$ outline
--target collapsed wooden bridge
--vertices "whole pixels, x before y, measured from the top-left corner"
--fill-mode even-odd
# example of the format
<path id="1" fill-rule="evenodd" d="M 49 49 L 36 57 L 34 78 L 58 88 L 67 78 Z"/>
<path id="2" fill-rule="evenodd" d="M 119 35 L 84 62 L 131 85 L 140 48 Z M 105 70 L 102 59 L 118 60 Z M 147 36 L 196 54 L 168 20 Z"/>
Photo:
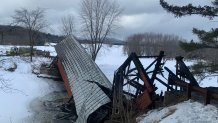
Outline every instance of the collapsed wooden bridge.
<path id="1" fill-rule="evenodd" d="M 76 123 L 134 123 L 137 116 L 149 109 L 152 109 L 159 106 L 163 106 L 167 102 L 169 102 L 168 98 L 163 93 L 157 94 L 156 92 L 157 88 L 154 82 L 158 82 L 167 87 L 167 92 L 181 96 L 182 95 L 186 97 L 185 99 L 189 99 L 195 95 L 201 95 L 205 100 L 205 104 L 210 104 L 211 99 L 218 100 L 217 88 L 201 88 L 183 61 L 181 56 L 176 58 L 176 73 L 174 73 L 169 69 L 167 67 L 163 68 L 164 64 L 163 60 L 164 54 L 162 50 L 158 56 L 138 56 L 133 52 L 120 67 L 115 71 L 113 83 L 109 82 L 109 81 L 80 44 L 72 37 L 68 37 L 57 45 L 55 48 L 58 55 L 54 62 L 58 69 L 64 82 L 68 95 L 71 96 L 76 108 Z M 154 58 L 154 61 L 146 66 L 143 66 L 141 60 L 146 58 Z M 165 70 L 169 72 L 169 76 L 167 80 L 168 81 L 160 79 L 157 75 L 163 76 L 163 71 Z"/>

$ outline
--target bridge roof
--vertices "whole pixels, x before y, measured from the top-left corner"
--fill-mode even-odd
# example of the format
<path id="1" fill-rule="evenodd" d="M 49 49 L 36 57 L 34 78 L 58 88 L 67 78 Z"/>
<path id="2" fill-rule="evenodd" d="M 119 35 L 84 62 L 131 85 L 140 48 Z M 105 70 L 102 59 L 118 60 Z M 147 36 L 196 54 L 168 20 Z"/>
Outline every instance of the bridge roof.
<path id="1" fill-rule="evenodd" d="M 55 47 L 58 57 L 62 64 L 68 80 L 74 99 L 77 113 L 78 117 L 77 122 L 80 123 L 86 123 L 87 121 L 88 116 L 100 107 L 105 104 L 109 102 L 111 101 L 108 97 L 96 84 L 88 82 L 87 80 L 92 81 L 98 82 L 100 84 L 108 88 L 112 88 L 112 84 L 110 82 L 99 68 L 91 58 L 89 54 L 86 51 L 81 44 L 80 44 L 72 37 L 68 37 L 62 41 L 58 44 Z"/>

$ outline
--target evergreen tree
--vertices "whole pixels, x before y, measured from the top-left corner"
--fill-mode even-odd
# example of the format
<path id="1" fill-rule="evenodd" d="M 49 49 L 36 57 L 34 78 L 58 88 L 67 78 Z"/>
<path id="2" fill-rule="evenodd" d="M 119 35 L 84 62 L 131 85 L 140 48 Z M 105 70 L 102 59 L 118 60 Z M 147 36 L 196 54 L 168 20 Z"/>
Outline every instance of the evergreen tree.
<path id="1" fill-rule="evenodd" d="M 206 5 L 204 6 L 193 6 L 191 3 L 187 5 L 183 6 L 179 6 L 171 5 L 164 0 L 160 0 L 160 4 L 166 11 L 171 13 L 175 15 L 175 17 L 180 17 L 190 15 L 199 15 L 203 17 L 205 17 L 211 20 L 218 16 L 218 0 L 214 0 L 211 5 L 211 6 Z M 199 40 L 199 42 L 193 42 L 195 41 L 187 42 L 181 42 L 180 45 L 184 50 L 188 52 L 205 48 L 216 49 L 218 50 L 218 28 L 213 28 L 209 31 L 201 30 L 202 29 L 193 28 L 192 32 L 198 36 Z M 198 74 L 199 75 L 204 76 L 203 78 L 207 77 L 206 76 L 203 72 L 209 73 L 214 75 L 214 74 L 218 75 L 217 73 L 218 71 L 218 61 L 216 60 L 210 60 L 206 62 L 208 63 L 198 63 L 198 64 L 193 66 L 194 72 Z M 212 55 L 217 56 L 216 50 Z"/>
<path id="2" fill-rule="evenodd" d="M 160 0 L 160 3 L 163 8 L 167 11 L 174 14 L 176 18 L 177 17 L 180 17 L 188 15 L 193 15 L 195 14 L 203 16 L 201 17 L 206 17 L 210 19 L 210 20 L 213 19 L 218 16 L 218 0 L 216 0 L 212 2 L 212 6 L 208 6 L 206 5 L 202 7 L 203 6 L 194 6 L 191 4 L 189 4 L 185 6 L 178 6 L 170 5 L 166 2 L 164 0 Z M 199 48 L 205 47 L 206 48 L 218 48 L 218 28 L 213 28 L 209 31 L 200 30 L 196 28 L 192 29 L 193 33 L 197 35 L 200 40 L 200 42 L 196 44 L 196 49 Z M 199 43 L 201 44 L 201 46 L 199 46 Z"/>

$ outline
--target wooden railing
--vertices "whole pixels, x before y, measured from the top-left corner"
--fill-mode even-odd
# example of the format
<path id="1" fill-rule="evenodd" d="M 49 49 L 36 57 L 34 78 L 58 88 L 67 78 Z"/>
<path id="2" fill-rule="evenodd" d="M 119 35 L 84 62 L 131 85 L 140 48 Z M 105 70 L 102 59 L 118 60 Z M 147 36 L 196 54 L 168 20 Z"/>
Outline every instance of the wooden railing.
<path id="1" fill-rule="evenodd" d="M 200 95 L 204 97 L 204 101 L 205 105 L 210 104 L 211 100 L 211 99 L 218 100 L 218 92 L 216 92 L 212 90 L 208 89 L 210 88 L 205 88 L 194 86 L 182 80 L 181 80 L 175 76 L 173 75 L 169 75 L 169 78 L 168 78 L 171 83 L 182 88 L 182 89 L 186 91 L 186 93 L 187 99 L 191 99 L 192 97 L 192 92 L 195 92 Z"/>

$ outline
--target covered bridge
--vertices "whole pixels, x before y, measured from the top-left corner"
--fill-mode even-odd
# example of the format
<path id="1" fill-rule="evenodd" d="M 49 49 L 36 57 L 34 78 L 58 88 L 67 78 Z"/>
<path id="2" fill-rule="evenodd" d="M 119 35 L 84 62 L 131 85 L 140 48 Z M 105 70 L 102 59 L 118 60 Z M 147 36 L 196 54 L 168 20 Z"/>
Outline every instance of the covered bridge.
<path id="1" fill-rule="evenodd" d="M 83 123 L 98 122 L 102 119 L 95 115 L 96 111 L 100 109 L 105 105 L 111 102 L 110 98 L 108 97 L 96 83 L 92 83 L 91 81 L 96 82 L 103 86 L 107 88 L 111 88 L 113 86 L 112 85 L 103 73 L 91 58 L 90 56 L 80 44 L 72 37 L 68 37 L 55 46 L 58 58 L 57 65 L 63 79 L 69 95 L 74 97 L 73 98 L 75 103 L 76 111 L 78 116 L 77 123 Z M 104 115 L 104 113 L 101 114 Z"/>

